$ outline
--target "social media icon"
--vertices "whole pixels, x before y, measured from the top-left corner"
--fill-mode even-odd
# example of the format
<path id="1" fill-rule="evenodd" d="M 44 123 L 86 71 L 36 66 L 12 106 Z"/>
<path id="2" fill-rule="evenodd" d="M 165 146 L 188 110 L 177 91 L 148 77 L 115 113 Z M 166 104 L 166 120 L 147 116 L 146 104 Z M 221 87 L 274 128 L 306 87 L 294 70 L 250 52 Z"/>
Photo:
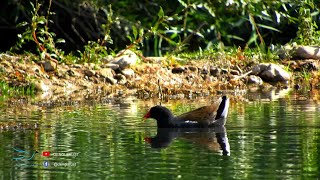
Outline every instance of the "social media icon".
<path id="1" fill-rule="evenodd" d="M 43 164 L 44 167 L 48 167 L 49 166 L 49 162 L 48 161 L 44 161 Z"/>
<path id="2" fill-rule="evenodd" d="M 46 156 L 49 157 L 50 155 L 50 151 L 43 151 L 42 154 L 42 156 Z"/>

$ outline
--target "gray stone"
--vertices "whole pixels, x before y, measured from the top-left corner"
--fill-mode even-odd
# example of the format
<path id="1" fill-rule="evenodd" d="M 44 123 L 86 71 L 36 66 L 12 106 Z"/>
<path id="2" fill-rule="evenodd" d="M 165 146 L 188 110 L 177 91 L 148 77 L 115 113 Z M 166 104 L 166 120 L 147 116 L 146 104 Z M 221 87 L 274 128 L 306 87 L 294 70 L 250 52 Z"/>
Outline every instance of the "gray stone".
<path id="1" fill-rule="evenodd" d="M 108 63 L 112 61 L 113 59 L 114 58 L 110 55 L 108 55 L 100 59 L 100 62 L 104 63 Z"/>
<path id="2" fill-rule="evenodd" d="M 305 59 L 320 59 L 320 46 L 300 46 L 295 43 L 291 43 L 293 44 L 288 44 L 284 46 L 283 46 L 278 50 L 278 54 L 281 60 L 282 59 L 294 59 L 298 60 Z"/>
<path id="3" fill-rule="evenodd" d="M 259 76 L 251 75 L 247 77 L 247 82 L 248 84 L 257 85 L 262 85 L 263 83 L 263 81 Z"/>
<path id="4" fill-rule="evenodd" d="M 74 64 L 70 67 L 77 68 L 82 68 L 82 65 L 78 64 Z"/>
<path id="5" fill-rule="evenodd" d="M 251 74 L 256 75 L 263 79 L 264 81 L 269 82 L 285 82 L 290 80 L 291 78 L 291 74 L 286 71 L 281 67 L 278 65 L 271 63 L 262 63 L 253 67 L 252 72 Z"/>
<path id="6" fill-rule="evenodd" d="M 221 71 L 220 69 L 215 67 L 211 67 L 210 70 L 210 74 L 215 77 L 218 77 L 220 75 Z"/>
<path id="7" fill-rule="evenodd" d="M 127 68 L 125 70 L 124 68 L 121 72 L 126 78 L 130 78 L 134 77 L 135 73 L 134 70 Z"/>
<path id="8" fill-rule="evenodd" d="M 197 67 L 193 66 L 188 66 L 188 69 L 193 72 L 195 72 L 199 69 Z"/>
<path id="9" fill-rule="evenodd" d="M 320 59 L 320 47 L 318 46 L 299 46 L 296 50 L 296 55 L 298 58 L 305 59 Z"/>
<path id="10" fill-rule="evenodd" d="M 133 51 L 129 50 L 123 50 L 119 52 L 116 58 L 112 61 L 111 62 L 111 63 L 118 64 L 120 68 L 120 69 L 124 69 L 130 67 L 132 65 L 136 64 L 138 60 L 138 58 L 137 56 Z"/>
<path id="11" fill-rule="evenodd" d="M 40 79 L 38 80 L 37 80 L 34 82 L 35 88 L 37 91 L 44 92 L 48 92 L 50 89 L 51 84 L 47 82 L 45 84 L 45 81 Z"/>
<path id="12" fill-rule="evenodd" d="M 44 70 L 47 72 L 54 71 L 57 66 L 57 64 L 55 62 L 51 61 L 41 61 L 37 63 L 39 64 L 37 65 L 43 66 Z"/>
<path id="13" fill-rule="evenodd" d="M 209 72 L 208 68 L 206 67 L 205 67 L 201 69 L 200 72 L 202 74 L 208 74 Z"/>
<path id="14" fill-rule="evenodd" d="M 99 70 L 98 69 L 97 74 L 100 75 L 101 77 L 108 78 L 106 77 L 110 78 L 113 78 L 114 74 L 115 74 L 113 70 L 109 68 L 104 68 Z"/>
<path id="15" fill-rule="evenodd" d="M 185 70 L 185 68 L 181 66 L 176 67 L 172 68 L 172 73 L 176 74 L 181 73 L 183 73 Z"/>
<path id="16" fill-rule="evenodd" d="M 270 64 L 266 63 L 260 63 L 262 64 L 255 65 L 252 70 L 252 73 L 251 74 L 257 75 L 267 70 L 267 69 Z"/>
<path id="17" fill-rule="evenodd" d="M 319 70 L 320 64 L 318 60 L 305 60 L 301 63 L 298 64 L 300 64 L 300 68 L 303 69 L 305 69 L 309 71 L 315 71 Z"/>
<path id="18" fill-rule="evenodd" d="M 113 85 L 117 83 L 117 80 L 112 77 L 105 77 L 105 81 Z"/>
<path id="19" fill-rule="evenodd" d="M 127 81 L 125 76 L 121 74 L 118 74 L 113 77 L 117 80 L 118 84 L 124 85 Z"/>
<path id="20" fill-rule="evenodd" d="M 66 74 L 73 77 L 79 77 L 82 75 L 80 73 L 74 70 L 70 69 L 66 71 Z"/>
<path id="21" fill-rule="evenodd" d="M 89 77 L 91 77 L 95 75 L 95 72 L 92 70 L 84 70 L 84 74 Z"/>
<path id="22" fill-rule="evenodd" d="M 119 69 L 119 65 L 117 64 L 109 63 L 107 64 L 101 65 L 102 68 L 112 68 L 110 69 L 115 70 Z"/>

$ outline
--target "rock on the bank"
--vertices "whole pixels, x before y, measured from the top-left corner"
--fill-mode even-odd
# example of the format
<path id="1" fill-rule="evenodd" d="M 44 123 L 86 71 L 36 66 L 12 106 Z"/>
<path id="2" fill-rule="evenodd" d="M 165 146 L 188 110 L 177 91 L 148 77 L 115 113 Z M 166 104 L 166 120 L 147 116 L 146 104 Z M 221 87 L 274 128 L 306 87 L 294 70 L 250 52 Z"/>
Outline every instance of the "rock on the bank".
<path id="1" fill-rule="evenodd" d="M 98 69 L 97 74 L 103 77 L 112 77 L 112 79 L 115 74 L 114 71 L 110 68 L 103 68 L 99 70 Z"/>
<path id="2" fill-rule="evenodd" d="M 57 65 L 55 62 L 51 61 L 41 61 L 37 63 L 41 66 L 41 64 L 46 72 L 54 71 Z"/>
<path id="3" fill-rule="evenodd" d="M 130 67 L 132 65 L 136 64 L 138 60 L 138 58 L 137 56 L 133 51 L 129 50 L 123 50 L 119 52 L 117 56 L 111 63 L 118 64 L 120 68 L 120 69 L 124 69 Z"/>
<path id="4" fill-rule="evenodd" d="M 105 80 L 105 81 L 113 85 L 114 83 L 115 85 L 117 81 L 118 80 L 114 79 L 115 72 L 110 68 L 103 68 L 99 70 L 98 69 L 97 74 L 100 76 L 106 79 Z"/>
<path id="5" fill-rule="evenodd" d="M 260 63 L 262 64 L 255 65 L 252 70 L 252 74 L 255 75 L 256 75 L 263 79 L 264 81 L 269 82 L 285 82 L 290 80 L 291 78 L 291 74 L 286 71 L 281 67 L 278 65 L 271 63 Z"/>
<path id="6" fill-rule="evenodd" d="M 263 81 L 259 76 L 251 75 L 247 77 L 247 83 L 251 85 L 262 85 L 263 83 Z"/>
<path id="7" fill-rule="evenodd" d="M 221 69 L 220 69 L 216 67 L 210 67 L 210 74 L 215 77 L 219 76 L 220 72 L 221 74 Z"/>
<path id="8" fill-rule="evenodd" d="M 84 74 L 89 77 L 91 77 L 95 75 L 95 71 L 91 70 L 84 70 Z"/>
<path id="9" fill-rule="evenodd" d="M 175 74 L 179 74 L 185 72 L 185 68 L 181 66 L 177 66 L 177 67 L 172 68 L 172 73 Z"/>
<path id="10" fill-rule="evenodd" d="M 128 68 L 124 69 L 120 72 L 127 78 L 131 78 L 135 76 L 135 74 L 134 70 L 130 69 L 131 68 Z"/>
<path id="11" fill-rule="evenodd" d="M 320 47 L 318 46 L 300 46 L 296 49 L 296 53 L 299 58 L 306 59 L 320 59 Z"/>
<path id="12" fill-rule="evenodd" d="M 118 74 L 113 77 L 117 80 L 117 82 L 118 84 L 123 85 L 127 82 L 127 80 L 125 76 L 121 74 Z"/>
<path id="13" fill-rule="evenodd" d="M 40 80 L 37 80 L 34 82 L 35 88 L 37 91 L 44 92 L 50 91 L 52 85 L 50 81 L 46 80 L 38 79 Z"/>
<path id="14" fill-rule="evenodd" d="M 291 44 L 293 45 L 288 44 L 282 47 L 278 52 L 280 59 L 294 59 L 298 60 L 307 59 L 320 59 L 320 46 L 299 46 L 295 43 Z"/>
<path id="15" fill-rule="evenodd" d="M 110 69 L 115 70 L 119 69 L 119 65 L 117 64 L 109 63 L 107 64 L 101 65 L 102 68 L 112 68 Z"/>

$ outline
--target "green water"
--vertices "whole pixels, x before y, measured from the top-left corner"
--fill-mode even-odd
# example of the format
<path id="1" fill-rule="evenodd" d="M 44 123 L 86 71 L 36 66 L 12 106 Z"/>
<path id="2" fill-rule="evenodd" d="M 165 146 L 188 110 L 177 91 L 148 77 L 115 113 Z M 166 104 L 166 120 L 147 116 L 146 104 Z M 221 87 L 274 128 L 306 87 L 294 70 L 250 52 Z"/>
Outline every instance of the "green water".
<path id="1" fill-rule="evenodd" d="M 320 106 L 308 97 L 292 94 L 271 101 L 251 98 L 247 102 L 231 100 L 228 119 L 224 130 L 211 129 L 199 131 L 195 130 L 170 130 L 162 132 L 158 132 L 154 121 L 150 120 L 144 122 L 142 117 L 151 106 L 155 105 L 157 101 L 144 101 L 133 98 L 98 102 L 89 102 L 83 105 L 74 104 L 55 107 L 29 103 L 29 106 L 10 106 L 5 103 L 1 103 L 0 116 L 0 124 L 11 122 L 11 126 L 20 123 L 29 125 L 17 125 L 11 128 L 7 127 L 0 130 L 0 179 L 146 179 L 311 179 L 319 179 L 320 175 Z M 213 98 L 204 98 L 189 100 L 173 100 L 162 103 L 178 114 L 212 102 Z M 221 145 L 217 141 L 217 136 L 222 135 L 226 139 L 230 148 L 226 156 L 222 154 Z M 150 144 L 144 139 L 155 137 L 157 133 L 163 135 L 159 144 Z M 50 152 L 50 156 L 44 156 L 43 152 Z M 38 127 L 32 127 L 36 123 Z"/>

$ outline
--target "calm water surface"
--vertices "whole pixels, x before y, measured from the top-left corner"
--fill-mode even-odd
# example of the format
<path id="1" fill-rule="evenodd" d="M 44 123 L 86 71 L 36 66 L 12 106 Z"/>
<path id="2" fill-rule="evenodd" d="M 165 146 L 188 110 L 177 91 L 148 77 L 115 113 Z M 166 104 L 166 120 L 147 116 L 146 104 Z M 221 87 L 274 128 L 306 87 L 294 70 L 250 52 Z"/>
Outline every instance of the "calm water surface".
<path id="1" fill-rule="evenodd" d="M 143 101 L 132 98 L 102 102 L 92 102 L 81 106 L 76 104 L 60 107 L 49 107 L 37 105 L 10 107 L 5 103 L 1 103 L 0 114 L 0 124 L 3 128 L 0 132 L 0 179 L 46 179 L 50 178 L 59 179 L 120 179 L 218 179 L 320 179 L 320 106 L 309 97 L 292 94 L 274 100 L 266 99 L 251 100 L 247 102 L 239 102 L 233 99 L 230 106 L 229 115 L 225 128 L 194 130 L 177 129 L 173 130 L 157 130 L 155 122 L 151 120 L 143 121 L 143 116 L 151 106 L 155 105 L 158 101 Z M 162 103 L 178 114 L 212 102 L 213 98 L 189 100 L 176 100 Z M 34 128 L 34 123 L 39 126 Z"/>

